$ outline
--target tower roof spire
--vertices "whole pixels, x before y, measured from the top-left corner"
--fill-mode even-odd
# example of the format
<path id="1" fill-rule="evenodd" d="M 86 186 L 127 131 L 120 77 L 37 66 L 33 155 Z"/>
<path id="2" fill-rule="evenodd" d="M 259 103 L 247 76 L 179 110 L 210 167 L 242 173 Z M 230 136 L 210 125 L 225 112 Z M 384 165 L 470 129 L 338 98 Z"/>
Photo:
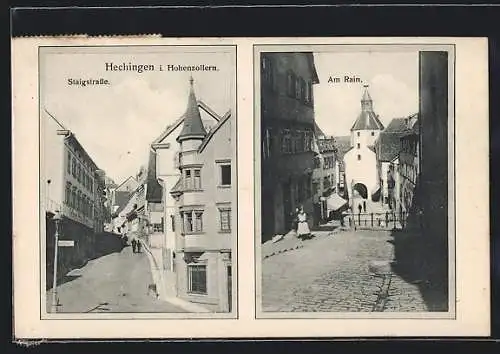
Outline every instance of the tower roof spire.
<path id="1" fill-rule="evenodd" d="M 201 117 L 195 93 L 194 92 L 194 80 L 192 76 L 190 76 L 189 81 L 190 87 L 186 111 L 184 115 L 184 123 L 183 128 L 180 134 L 177 138 L 178 142 L 189 139 L 203 139 L 207 133 L 204 127 Z"/>
<path id="2" fill-rule="evenodd" d="M 369 85 L 368 84 L 364 84 L 366 85 L 363 85 L 364 89 L 364 92 L 362 98 L 362 102 L 366 102 L 370 101 L 371 103 L 372 99 L 370 95 L 368 89 Z"/>
<path id="3" fill-rule="evenodd" d="M 364 84 L 364 91 L 361 100 L 361 112 L 351 129 L 351 131 L 360 130 L 383 130 L 384 128 L 383 124 L 380 121 L 377 114 L 373 111 L 373 101 L 368 91 L 369 84 Z"/>

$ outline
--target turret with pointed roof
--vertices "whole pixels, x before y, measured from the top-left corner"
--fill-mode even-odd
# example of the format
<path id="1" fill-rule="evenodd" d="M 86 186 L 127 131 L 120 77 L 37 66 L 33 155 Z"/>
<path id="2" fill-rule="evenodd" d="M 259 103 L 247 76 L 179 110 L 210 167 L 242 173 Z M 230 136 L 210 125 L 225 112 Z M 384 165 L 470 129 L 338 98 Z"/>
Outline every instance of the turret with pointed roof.
<path id="1" fill-rule="evenodd" d="M 177 139 L 178 143 L 186 140 L 191 139 L 203 140 L 207 134 L 205 129 L 203 123 L 200 113 L 193 85 L 194 81 L 192 77 L 190 77 L 190 90 L 188 98 L 186 113 L 184 115 L 184 123 L 183 128 Z"/>
<path id="2" fill-rule="evenodd" d="M 361 112 L 351 129 L 351 131 L 364 130 L 383 130 L 384 128 L 383 124 L 380 121 L 373 109 L 373 101 L 369 93 L 368 89 L 368 85 L 364 85 L 364 92 L 361 101 Z"/>

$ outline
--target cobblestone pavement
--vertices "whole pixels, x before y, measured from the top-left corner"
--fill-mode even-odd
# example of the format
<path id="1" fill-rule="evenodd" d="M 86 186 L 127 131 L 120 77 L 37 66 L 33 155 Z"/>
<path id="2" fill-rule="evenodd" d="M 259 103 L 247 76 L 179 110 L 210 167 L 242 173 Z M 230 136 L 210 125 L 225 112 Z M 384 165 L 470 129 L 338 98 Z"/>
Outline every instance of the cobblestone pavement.
<path id="1" fill-rule="evenodd" d="M 120 252 L 107 255 L 91 261 L 82 268 L 71 271 L 66 277 L 72 279 L 58 286 L 57 293 L 59 300 L 58 312 L 65 313 L 89 313 L 101 312 L 110 313 L 139 312 L 168 313 L 185 311 L 166 302 L 157 299 L 150 295 L 148 287 L 152 282 L 151 270 L 147 256 L 144 252 L 139 254 L 134 254 L 130 247 L 126 247 Z M 47 293 L 47 310 L 50 311 L 51 292 L 50 289 Z"/>
<path id="2" fill-rule="evenodd" d="M 386 277 L 373 275 L 370 271 L 370 264 L 374 261 L 391 261 L 393 257 L 393 245 L 387 241 L 391 240 L 390 231 L 347 231 L 334 234 L 319 233 L 315 239 L 304 242 L 304 247 L 267 258 L 262 261 L 262 309 L 266 312 L 338 312 L 405 311 L 426 311 L 425 304 L 416 285 L 407 283 L 397 275 L 393 274 Z M 384 290 L 389 296 L 384 298 Z"/>

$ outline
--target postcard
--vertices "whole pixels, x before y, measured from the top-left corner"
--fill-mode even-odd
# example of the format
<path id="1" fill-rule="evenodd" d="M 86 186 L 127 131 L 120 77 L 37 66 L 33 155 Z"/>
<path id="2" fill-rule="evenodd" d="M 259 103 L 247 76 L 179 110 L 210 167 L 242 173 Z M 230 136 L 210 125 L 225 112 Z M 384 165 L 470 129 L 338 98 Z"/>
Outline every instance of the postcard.
<path id="1" fill-rule="evenodd" d="M 487 39 L 478 38 L 162 38 L 145 36 L 140 38 L 110 37 L 12 38 L 13 86 L 14 316 L 15 338 L 269 338 L 409 336 L 484 336 L 489 334 L 488 82 Z"/>

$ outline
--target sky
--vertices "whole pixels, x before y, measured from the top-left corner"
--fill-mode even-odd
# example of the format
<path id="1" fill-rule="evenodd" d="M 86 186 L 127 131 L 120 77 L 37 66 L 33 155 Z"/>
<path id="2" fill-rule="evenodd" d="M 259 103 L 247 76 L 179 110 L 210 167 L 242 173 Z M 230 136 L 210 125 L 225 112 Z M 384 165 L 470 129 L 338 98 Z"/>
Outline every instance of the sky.
<path id="1" fill-rule="evenodd" d="M 232 94 L 234 73 L 234 55 L 227 53 L 215 52 L 213 48 L 206 49 L 209 53 L 186 49 L 182 52 L 159 48 L 147 51 L 133 48 L 117 47 L 112 49 L 94 48 L 55 50 L 40 53 L 40 82 L 41 110 L 45 109 L 67 128 L 73 132 L 99 168 L 105 170 L 107 175 L 119 184 L 129 176 L 137 173 L 142 165 L 147 163 L 149 144 L 163 132 L 166 126 L 178 119 L 185 112 L 189 90 L 189 72 L 156 71 L 139 73 L 130 71 L 112 72 L 105 70 L 105 62 L 145 64 L 216 65 L 220 71 L 193 72 L 195 94 L 221 116 L 232 108 L 235 99 Z M 110 86 L 80 86 L 68 85 L 68 78 L 79 79 L 102 78 L 110 80 Z"/>
<path id="2" fill-rule="evenodd" d="M 349 135 L 351 128 L 361 109 L 361 99 L 363 91 L 363 85 L 368 84 L 370 94 L 373 100 L 374 110 L 379 116 L 385 127 L 394 118 L 407 116 L 418 111 L 418 51 L 392 52 L 384 52 L 344 52 L 340 53 L 322 52 L 314 54 L 315 64 L 318 74 L 320 83 L 314 85 L 315 115 L 316 121 L 325 134 L 334 136 Z M 344 75 L 359 77 L 363 83 L 343 83 Z M 328 83 L 329 76 L 342 78 L 340 83 Z"/>

